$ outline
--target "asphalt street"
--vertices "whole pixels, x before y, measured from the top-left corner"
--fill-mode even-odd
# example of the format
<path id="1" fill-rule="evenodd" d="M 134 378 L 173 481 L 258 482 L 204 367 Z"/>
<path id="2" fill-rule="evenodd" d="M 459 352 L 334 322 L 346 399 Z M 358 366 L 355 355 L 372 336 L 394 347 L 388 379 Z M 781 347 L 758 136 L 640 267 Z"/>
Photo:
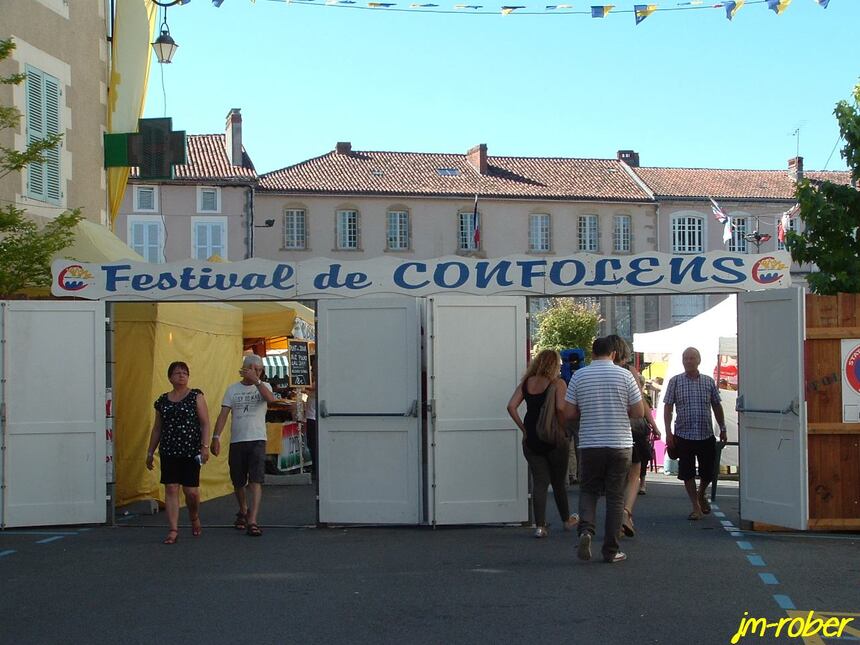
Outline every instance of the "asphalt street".
<path id="1" fill-rule="evenodd" d="M 535 540 L 528 527 L 412 528 L 301 527 L 296 521 L 271 526 L 286 504 L 307 512 L 313 496 L 309 488 L 266 487 L 262 519 L 264 536 L 253 539 L 231 528 L 232 505 L 229 497 L 204 504 L 204 536 L 194 539 L 186 525 L 176 546 L 163 546 L 164 517 L 122 516 L 116 527 L 43 528 L 0 532 L 0 643 L 47 643 L 459 643 L 729 643 L 744 615 L 776 621 L 793 609 L 860 614 L 860 536 L 753 533 L 738 531 L 737 484 L 722 483 L 714 513 L 699 522 L 687 521 L 687 500 L 679 483 L 657 475 L 635 509 L 637 537 L 623 540 L 629 560 L 615 565 L 576 559 L 574 534 L 564 532 L 552 508 L 549 539 Z M 804 642 L 770 636 L 742 638 L 740 642 Z M 860 615 L 849 634 L 860 636 Z M 578 489 L 568 492 L 575 509 Z M 851 642 L 825 639 L 809 643 Z"/>

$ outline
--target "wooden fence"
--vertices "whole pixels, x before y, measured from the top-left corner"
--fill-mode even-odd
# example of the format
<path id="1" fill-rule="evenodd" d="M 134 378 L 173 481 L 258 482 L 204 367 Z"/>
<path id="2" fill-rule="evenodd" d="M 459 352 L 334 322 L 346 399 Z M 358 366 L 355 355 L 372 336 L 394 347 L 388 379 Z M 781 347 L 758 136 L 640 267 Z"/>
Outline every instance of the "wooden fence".
<path id="1" fill-rule="evenodd" d="M 841 355 L 841 339 L 860 339 L 860 294 L 840 294 L 836 296 L 822 296 L 806 294 L 805 379 L 808 427 L 809 511 L 809 530 L 860 530 L 860 423 L 843 424 L 842 391 L 843 369 Z"/>

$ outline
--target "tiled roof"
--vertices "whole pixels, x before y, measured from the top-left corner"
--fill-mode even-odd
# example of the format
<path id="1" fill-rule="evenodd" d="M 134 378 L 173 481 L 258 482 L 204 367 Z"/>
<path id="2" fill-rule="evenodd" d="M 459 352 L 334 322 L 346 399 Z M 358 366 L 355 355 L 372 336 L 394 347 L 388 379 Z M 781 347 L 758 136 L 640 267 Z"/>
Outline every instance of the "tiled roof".
<path id="1" fill-rule="evenodd" d="M 685 198 L 760 199 L 793 200 L 795 185 L 787 170 L 734 170 L 712 169 L 639 167 L 633 170 L 650 188 L 657 198 L 674 197 Z M 846 185 L 850 184 L 850 172 L 821 172 L 807 171 L 803 175 L 812 180 L 826 180 Z"/>
<path id="2" fill-rule="evenodd" d="M 225 181 L 243 183 L 255 180 L 257 176 L 253 165 L 243 146 L 243 165 L 239 166 L 233 165 L 227 155 L 226 148 L 226 134 L 204 134 L 200 135 L 186 135 L 187 147 L 186 164 L 174 166 L 174 180 L 192 180 Z M 133 166 L 130 177 L 137 178 L 137 168 Z"/>
<path id="3" fill-rule="evenodd" d="M 504 157 L 489 156 L 487 173 L 481 176 L 469 163 L 464 154 L 403 153 L 397 152 L 353 151 L 343 154 L 334 151 L 286 168 L 261 175 L 259 187 L 261 191 L 329 194 L 469 196 L 479 193 L 484 197 L 624 201 L 652 201 L 649 196 L 618 161 L 611 159 Z M 440 173 L 438 169 L 454 169 L 455 175 Z"/>

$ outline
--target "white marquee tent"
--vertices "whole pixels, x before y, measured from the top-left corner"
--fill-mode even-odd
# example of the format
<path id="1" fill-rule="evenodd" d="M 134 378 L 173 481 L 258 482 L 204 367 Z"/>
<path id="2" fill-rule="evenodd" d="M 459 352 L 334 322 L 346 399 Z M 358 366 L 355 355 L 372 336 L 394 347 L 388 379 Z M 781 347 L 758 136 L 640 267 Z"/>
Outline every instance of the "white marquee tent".
<path id="1" fill-rule="evenodd" d="M 726 299 L 690 320 L 669 328 L 652 332 L 634 334 L 634 351 L 643 353 L 663 355 L 669 357 L 663 389 L 672 376 L 683 373 L 682 354 L 687 347 L 696 347 L 701 355 L 700 373 L 713 376 L 721 349 L 732 345 L 731 340 L 737 337 L 737 304 L 735 295 L 729 295 Z M 720 390 L 726 420 L 728 440 L 734 442 L 738 441 L 738 429 L 737 414 L 735 410 L 736 392 Z M 721 461 L 723 465 L 738 466 L 737 446 L 724 448 Z M 664 406 L 661 398 L 657 408 L 657 423 L 663 429 L 663 418 Z"/>

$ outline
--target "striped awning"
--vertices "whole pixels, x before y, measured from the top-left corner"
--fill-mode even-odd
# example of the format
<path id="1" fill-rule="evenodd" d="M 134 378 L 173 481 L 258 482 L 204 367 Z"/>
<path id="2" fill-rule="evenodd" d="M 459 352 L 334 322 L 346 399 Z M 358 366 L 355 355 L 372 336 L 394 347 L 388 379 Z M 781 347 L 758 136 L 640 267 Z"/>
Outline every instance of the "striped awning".
<path id="1" fill-rule="evenodd" d="M 286 380 L 289 374 L 289 366 L 287 354 L 283 354 L 279 355 L 270 355 L 262 358 L 266 374 L 270 379 L 274 378 Z"/>

